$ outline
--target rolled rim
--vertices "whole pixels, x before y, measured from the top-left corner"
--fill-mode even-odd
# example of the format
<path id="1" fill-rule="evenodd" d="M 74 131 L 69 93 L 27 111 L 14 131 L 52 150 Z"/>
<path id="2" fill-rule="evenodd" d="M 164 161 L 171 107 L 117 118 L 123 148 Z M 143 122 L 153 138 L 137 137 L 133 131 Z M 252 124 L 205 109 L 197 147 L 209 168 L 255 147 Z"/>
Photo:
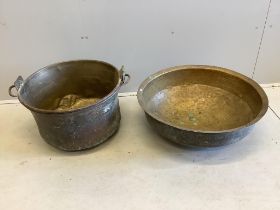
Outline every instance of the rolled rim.
<path id="1" fill-rule="evenodd" d="M 119 70 L 116 67 L 109 63 L 103 61 L 95 60 L 71 60 L 67 61 L 59 62 L 49 65 L 45 66 L 46 67 L 41 68 L 33 73 L 24 80 L 22 86 L 20 87 L 18 91 L 18 99 L 20 102 L 22 104 L 28 109 L 32 111 L 37 113 L 54 114 L 62 114 L 76 112 L 91 108 L 99 107 L 101 105 L 119 91 L 119 90 L 121 86 L 121 79 Z M 40 72 L 49 68 L 59 65 L 69 63 L 74 63 L 76 62 L 84 62 L 101 63 L 107 65 L 111 67 L 118 73 L 118 77 L 119 79 L 117 84 L 113 90 L 99 101 L 93 104 L 83 107 L 71 110 L 54 110 L 40 109 L 25 103 L 24 99 L 22 99 L 21 94 L 22 87 L 24 87 L 27 81 L 32 80 L 33 77 Z"/>
<path id="2" fill-rule="evenodd" d="M 231 132 L 237 131 L 241 129 L 249 127 L 253 125 L 257 122 L 264 116 L 267 111 L 268 107 L 268 98 L 266 94 L 260 85 L 256 82 L 250 78 L 244 75 L 226 68 L 219 67 L 215 66 L 205 65 L 182 65 L 180 66 L 176 66 L 161 70 L 151 75 L 146 79 L 142 82 L 138 89 L 137 96 L 138 102 L 145 113 L 149 115 L 153 118 L 162 123 L 175 128 L 186 131 L 200 133 L 211 133 L 215 134 Z M 229 74 L 238 78 L 249 84 L 256 90 L 260 97 L 262 102 L 262 107 L 260 111 L 256 117 L 247 124 L 230 129 L 214 131 L 206 130 L 192 129 L 180 126 L 175 125 L 167 121 L 162 119 L 151 112 L 150 112 L 145 103 L 143 93 L 147 85 L 152 81 L 157 78 L 161 76 L 175 71 L 185 70 L 187 69 L 201 69 L 206 70 L 217 71 Z"/>

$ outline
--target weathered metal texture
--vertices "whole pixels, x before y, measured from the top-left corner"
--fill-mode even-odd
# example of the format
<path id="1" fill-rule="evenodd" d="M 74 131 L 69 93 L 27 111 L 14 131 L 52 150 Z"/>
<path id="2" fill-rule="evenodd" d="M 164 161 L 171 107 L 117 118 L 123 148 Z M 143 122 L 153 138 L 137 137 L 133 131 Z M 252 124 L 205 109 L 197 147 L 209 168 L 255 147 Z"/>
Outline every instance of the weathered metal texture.
<path id="1" fill-rule="evenodd" d="M 57 115 L 33 112 L 32 113 L 36 121 L 41 135 L 46 141 L 48 143 L 60 149 L 70 151 L 82 150 L 96 146 L 105 141 L 117 131 L 119 127 L 121 118 L 118 99 L 117 94 L 104 103 L 97 106 L 93 108 L 89 107 L 84 109 L 77 112 L 71 112 Z"/>
<path id="2" fill-rule="evenodd" d="M 262 88 L 255 82 L 251 79 L 234 71 L 218 67 L 210 66 L 201 66 L 194 65 L 190 66 L 179 66 L 163 70 L 151 76 L 143 82 L 139 88 L 137 96 L 139 103 L 145 112 L 149 123 L 152 127 L 159 135 L 176 143 L 182 145 L 205 147 L 212 147 L 225 145 L 233 143 L 241 139 L 248 134 L 249 130 L 257 121 L 261 119 L 266 112 L 268 107 L 268 100 L 266 95 Z"/>
<path id="3" fill-rule="evenodd" d="M 11 96 L 17 96 L 20 102 L 31 111 L 38 126 L 40 134 L 45 141 L 51 145 L 62 150 L 69 151 L 74 151 L 86 149 L 94 147 L 100 144 L 106 140 L 118 130 L 121 118 L 118 97 L 118 92 L 121 86 L 127 83 L 130 77 L 129 75 L 124 73 L 123 70 L 118 71 L 115 67 L 105 62 L 90 60 L 81 60 L 77 61 L 71 61 L 50 65 L 36 72 L 25 80 L 20 77 L 16 80 L 15 84 L 8 89 Z M 12 93 L 13 88 L 17 88 L 17 95 Z"/>
<path id="4" fill-rule="evenodd" d="M 237 142 L 248 134 L 251 128 L 249 127 L 243 128 L 237 131 L 227 132 L 213 133 L 201 132 L 189 131 L 181 129 L 162 123 L 154 118 L 146 114 L 147 119 L 151 126 L 160 136 L 164 138 L 180 145 L 187 146 L 213 147 L 231 144 Z"/>

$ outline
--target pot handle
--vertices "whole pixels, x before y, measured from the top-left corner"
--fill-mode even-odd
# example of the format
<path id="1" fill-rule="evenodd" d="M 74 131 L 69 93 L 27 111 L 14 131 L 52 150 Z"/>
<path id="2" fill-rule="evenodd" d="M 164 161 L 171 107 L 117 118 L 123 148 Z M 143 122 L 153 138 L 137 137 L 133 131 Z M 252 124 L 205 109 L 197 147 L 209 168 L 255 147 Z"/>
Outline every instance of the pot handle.
<path id="1" fill-rule="evenodd" d="M 129 81 L 131 77 L 130 76 L 128 73 L 125 73 L 124 68 L 124 66 L 122 66 L 120 70 L 120 73 L 121 85 L 126 85 Z"/>
<path id="2" fill-rule="evenodd" d="M 18 91 L 21 86 L 22 86 L 24 80 L 23 80 L 22 76 L 18 76 L 18 77 L 14 83 L 14 85 L 11 85 L 8 90 L 10 96 L 13 97 L 17 97 L 18 95 Z M 17 91 L 17 92 L 15 95 L 12 90 L 15 88 Z"/>

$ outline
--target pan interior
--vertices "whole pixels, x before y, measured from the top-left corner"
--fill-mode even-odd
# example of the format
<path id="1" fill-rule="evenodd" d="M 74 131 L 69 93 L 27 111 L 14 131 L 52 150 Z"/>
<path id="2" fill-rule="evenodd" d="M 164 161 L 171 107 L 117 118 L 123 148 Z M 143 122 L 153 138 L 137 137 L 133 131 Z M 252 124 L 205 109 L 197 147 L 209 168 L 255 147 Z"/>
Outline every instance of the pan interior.
<path id="1" fill-rule="evenodd" d="M 114 67 L 106 63 L 95 61 L 82 61 L 71 61 L 57 64 L 46 67 L 37 72 L 27 79 L 24 85 L 21 89 L 21 100 L 29 106 L 45 110 L 52 110 L 63 111 L 74 110 L 94 104 L 109 94 L 118 84 L 119 79 L 118 72 Z"/>
<path id="2" fill-rule="evenodd" d="M 207 131 L 219 131 L 231 129 L 245 125 L 251 122 L 257 115 L 261 108 L 261 98 L 251 85 L 235 76 L 222 72 L 207 70 L 184 70 L 186 71 L 171 72 L 157 78 L 149 84 L 144 92 L 144 97 L 147 102 L 147 108 L 148 112 L 153 114 L 162 120 L 172 125 L 182 127 L 189 129 Z"/>

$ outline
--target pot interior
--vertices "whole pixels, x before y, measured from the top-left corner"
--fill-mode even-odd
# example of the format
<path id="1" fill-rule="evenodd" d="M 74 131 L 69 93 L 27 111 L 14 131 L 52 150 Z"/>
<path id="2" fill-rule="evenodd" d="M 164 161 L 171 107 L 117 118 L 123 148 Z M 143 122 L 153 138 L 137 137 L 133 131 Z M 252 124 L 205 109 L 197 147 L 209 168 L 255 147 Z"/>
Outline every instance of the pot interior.
<path id="1" fill-rule="evenodd" d="M 242 79 L 243 76 L 231 71 L 222 71 L 200 68 L 195 69 L 182 69 L 162 74 L 152 79 L 146 85 L 142 91 L 142 98 L 145 111 L 152 114 L 162 121 L 172 125 L 188 129 L 202 131 L 221 131 L 235 128 L 246 125 L 256 118 L 263 108 L 263 103 L 262 98 L 254 86 L 244 79 Z"/>
<path id="2" fill-rule="evenodd" d="M 20 100 L 29 107 L 45 110 L 52 110 L 65 111 L 81 108 L 95 103 L 110 93 L 119 83 L 119 74 L 117 69 L 113 66 L 107 63 L 98 61 L 70 61 L 48 66 L 36 72 L 26 79 L 19 93 Z"/>

